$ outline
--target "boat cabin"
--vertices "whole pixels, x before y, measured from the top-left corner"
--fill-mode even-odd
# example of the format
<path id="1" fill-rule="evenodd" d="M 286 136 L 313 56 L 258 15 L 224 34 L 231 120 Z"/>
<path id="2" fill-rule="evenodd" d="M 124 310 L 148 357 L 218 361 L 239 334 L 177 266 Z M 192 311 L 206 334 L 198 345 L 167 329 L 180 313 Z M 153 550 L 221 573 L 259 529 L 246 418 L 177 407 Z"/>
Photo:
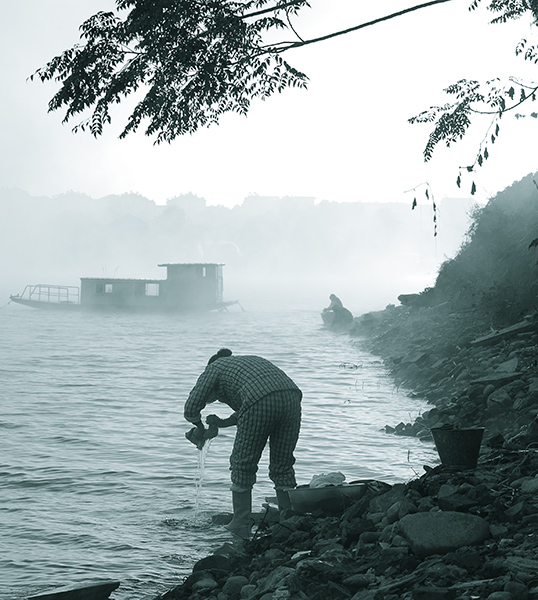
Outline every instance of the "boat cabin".
<path id="1" fill-rule="evenodd" d="M 205 264 L 162 264 L 157 266 L 167 268 L 167 276 L 165 280 L 145 279 L 81 278 L 81 305 L 94 307 L 117 307 L 151 309 L 158 308 L 171 310 L 210 309 L 216 308 L 223 303 L 223 281 L 221 264 L 203 263 Z"/>

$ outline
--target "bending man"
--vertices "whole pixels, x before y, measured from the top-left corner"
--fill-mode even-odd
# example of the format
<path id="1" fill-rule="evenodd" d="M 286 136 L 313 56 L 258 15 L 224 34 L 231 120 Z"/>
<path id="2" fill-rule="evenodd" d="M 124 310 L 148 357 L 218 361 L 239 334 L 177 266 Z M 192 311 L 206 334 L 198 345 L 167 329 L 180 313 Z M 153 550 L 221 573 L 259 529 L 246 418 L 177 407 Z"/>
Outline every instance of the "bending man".
<path id="1" fill-rule="evenodd" d="M 269 440 L 269 476 L 275 486 L 279 507 L 282 511 L 290 503 L 285 490 L 296 487 L 294 467 L 294 452 L 300 431 L 302 392 L 289 376 L 269 361 L 256 355 L 233 356 L 230 350 L 222 349 L 212 357 L 186 401 L 184 412 L 185 419 L 197 427 L 199 439 L 214 437 L 205 428 L 201 418 L 201 412 L 207 404 L 217 400 L 226 404 L 235 412 L 225 420 L 215 415 L 208 415 L 206 422 L 211 427 L 238 426 L 230 462 L 233 508 L 233 519 L 227 527 L 231 532 L 243 538 L 249 537 L 251 523 L 252 488 L 256 480 L 258 464 L 265 446 Z"/>

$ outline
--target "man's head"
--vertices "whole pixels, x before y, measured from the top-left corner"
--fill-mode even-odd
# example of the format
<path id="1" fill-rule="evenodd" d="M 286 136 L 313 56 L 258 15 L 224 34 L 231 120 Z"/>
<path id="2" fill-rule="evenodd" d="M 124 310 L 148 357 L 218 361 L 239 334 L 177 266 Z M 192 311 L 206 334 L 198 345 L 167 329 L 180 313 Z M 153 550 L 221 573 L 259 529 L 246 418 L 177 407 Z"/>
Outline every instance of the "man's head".
<path id="1" fill-rule="evenodd" d="M 216 360 L 223 357 L 227 357 L 232 355 L 232 351 L 226 348 L 222 348 L 215 354 L 209 359 L 208 364 L 209 366 L 211 364 Z"/>

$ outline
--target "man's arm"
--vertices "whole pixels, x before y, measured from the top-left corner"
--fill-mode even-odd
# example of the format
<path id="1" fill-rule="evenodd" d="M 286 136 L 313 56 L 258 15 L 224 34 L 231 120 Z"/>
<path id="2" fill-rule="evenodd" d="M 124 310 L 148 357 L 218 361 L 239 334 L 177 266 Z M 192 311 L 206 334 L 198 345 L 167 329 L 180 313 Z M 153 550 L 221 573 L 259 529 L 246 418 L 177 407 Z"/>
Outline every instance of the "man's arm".
<path id="1" fill-rule="evenodd" d="M 237 425 L 237 413 L 234 413 L 225 419 L 223 419 L 213 414 L 207 416 L 206 421 L 208 425 L 215 425 L 220 428 L 224 428 Z"/>

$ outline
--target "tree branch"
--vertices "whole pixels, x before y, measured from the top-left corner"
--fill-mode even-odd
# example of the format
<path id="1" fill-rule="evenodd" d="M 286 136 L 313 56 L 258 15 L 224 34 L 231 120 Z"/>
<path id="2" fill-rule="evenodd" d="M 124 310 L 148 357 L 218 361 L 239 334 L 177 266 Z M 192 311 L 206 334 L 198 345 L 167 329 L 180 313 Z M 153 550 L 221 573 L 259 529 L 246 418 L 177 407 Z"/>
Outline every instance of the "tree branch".
<path id="1" fill-rule="evenodd" d="M 295 29 L 292 23 L 290 18 L 289 13 L 286 14 L 287 18 L 288 24 L 290 28 L 295 34 L 300 41 L 303 42 L 305 41 L 298 33 Z"/>
<path id="2" fill-rule="evenodd" d="M 481 111 L 474 109 L 470 107 L 469 110 L 476 114 L 491 115 L 503 113 L 507 112 L 516 108 L 525 102 L 535 94 L 538 90 L 538 86 L 533 88 L 526 86 L 524 86 L 528 88 L 526 89 L 531 89 L 531 92 L 522 99 L 512 106 L 494 111 Z"/>
<path id="3" fill-rule="evenodd" d="M 286 8 L 290 6 L 298 5 L 299 0 L 293 0 L 283 4 L 251 13 L 246 14 L 241 16 L 241 18 L 247 18 L 256 17 L 260 15 L 265 14 Z"/>
<path id="4" fill-rule="evenodd" d="M 316 38 L 300 42 L 294 42 L 284 48 L 276 49 L 277 52 L 283 52 L 288 50 L 305 46 L 314 43 L 327 40 L 339 36 L 389 20 L 399 17 L 405 14 L 413 12 L 434 5 L 454 1 L 452 0 L 431 0 L 431 1 L 393 13 L 353 27 Z"/>

